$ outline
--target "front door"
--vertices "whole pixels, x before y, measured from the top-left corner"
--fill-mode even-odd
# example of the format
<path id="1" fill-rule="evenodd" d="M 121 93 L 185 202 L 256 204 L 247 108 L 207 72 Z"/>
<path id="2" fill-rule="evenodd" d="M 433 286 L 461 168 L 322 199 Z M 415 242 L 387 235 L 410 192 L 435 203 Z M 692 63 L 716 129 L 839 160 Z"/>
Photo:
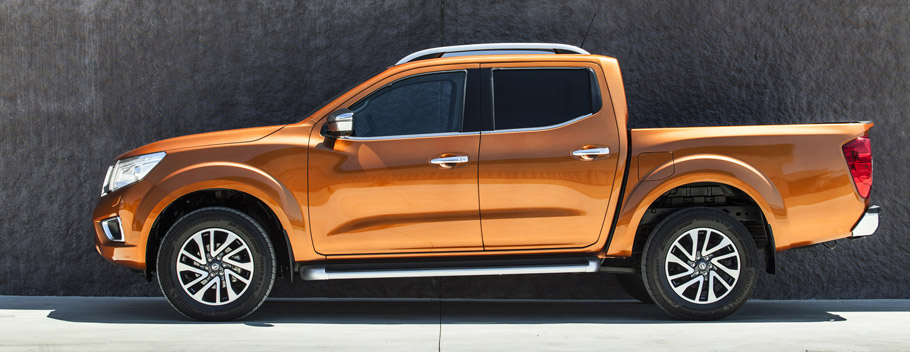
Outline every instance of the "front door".
<path id="1" fill-rule="evenodd" d="M 316 124 L 311 136 L 308 172 L 309 203 L 312 237 L 316 251 L 326 255 L 399 253 L 482 250 L 477 182 L 479 132 L 462 132 L 467 72 L 466 68 L 397 76 L 376 85 L 380 87 L 349 106 L 354 113 L 354 135 L 335 140 L 324 138 L 324 121 Z"/>
<path id="2" fill-rule="evenodd" d="M 616 173 L 619 150 L 618 130 L 611 106 L 602 106 L 601 92 L 607 92 L 599 66 L 592 64 L 570 64 L 576 67 L 555 67 L 554 63 L 541 64 L 537 67 L 529 67 L 527 62 L 520 66 L 504 64 L 482 65 L 483 84 L 488 85 L 483 99 L 492 100 L 492 104 L 485 104 L 485 117 L 493 119 L 492 131 L 482 131 L 480 150 L 479 187 L 483 238 L 485 250 L 586 247 L 597 241 L 603 227 L 612 187 Z"/>

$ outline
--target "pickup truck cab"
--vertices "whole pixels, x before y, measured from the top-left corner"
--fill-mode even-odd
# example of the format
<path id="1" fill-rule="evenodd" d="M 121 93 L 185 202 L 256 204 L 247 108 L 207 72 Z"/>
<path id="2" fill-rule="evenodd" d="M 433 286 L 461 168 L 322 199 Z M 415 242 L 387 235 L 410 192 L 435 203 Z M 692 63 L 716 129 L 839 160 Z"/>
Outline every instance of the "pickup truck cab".
<path id="1" fill-rule="evenodd" d="M 618 62 L 565 44 L 484 44 L 436 48 L 416 52 L 335 99 L 298 123 L 192 135 L 151 143 L 124 154 L 109 168 L 93 218 L 96 250 L 107 260 L 157 280 L 166 299 L 185 316 L 206 320 L 238 319 L 254 312 L 267 297 L 276 278 L 311 280 L 484 275 L 615 272 L 629 293 L 681 319 L 717 319 L 733 313 L 751 296 L 759 269 L 774 272 L 776 251 L 873 234 L 878 225 L 878 207 L 870 205 L 872 162 L 868 122 L 778 126 L 628 129 L 626 100 Z"/>

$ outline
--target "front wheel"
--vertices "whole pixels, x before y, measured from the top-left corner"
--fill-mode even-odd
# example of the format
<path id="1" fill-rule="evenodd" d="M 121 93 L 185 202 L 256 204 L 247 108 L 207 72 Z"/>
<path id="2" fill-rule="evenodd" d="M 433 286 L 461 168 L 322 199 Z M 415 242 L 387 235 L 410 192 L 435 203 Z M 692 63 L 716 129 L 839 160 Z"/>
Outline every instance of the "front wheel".
<path id="1" fill-rule="evenodd" d="M 708 208 L 688 208 L 672 214 L 658 224 L 647 241 L 642 258 L 642 279 L 654 302 L 661 308 L 675 318 L 690 320 L 710 320 L 719 319 L 733 313 L 747 301 L 754 289 L 756 278 L 755 266 L 757 251 L 753 239 L 745 226 L 729 215 L 719 210 Z"/>
<path id="2" fill-rule="evenodd" d="M 272 288 L 276 274 L 276 261 L 273 247 L 264 229 L 250 217 L 234 209 L 222 207 L 209 207 L 194 211 L 180 218 L 167 233 L 161 243 L 157 259 L 157 274 L 160 287 L 164 295 L 175 309 L 192 319 L 218 321 L 238 319 L 251 314 L 262 304 Z"/>

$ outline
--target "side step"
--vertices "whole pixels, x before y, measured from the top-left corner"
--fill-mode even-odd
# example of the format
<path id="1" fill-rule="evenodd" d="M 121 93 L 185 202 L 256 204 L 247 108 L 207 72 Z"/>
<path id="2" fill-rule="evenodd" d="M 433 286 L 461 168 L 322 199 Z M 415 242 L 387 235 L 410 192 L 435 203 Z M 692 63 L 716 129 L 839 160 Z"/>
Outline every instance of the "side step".
<path id="1" fill-rule="evenodd" d="M 300 275 L 303 280 L 325 280 L 348 279 L 423 277 L 500 275 L 535 274 L 566 273 L 592 273 L 600 271 L 601 259 L 594 257 L 577 258 L 561 258 L 518 260 L 513 259 L 501 260 L 454 261 L 434 262 L 388 263 L 364 264 L 333 264 L 304 266 L 300 268 Z"/>

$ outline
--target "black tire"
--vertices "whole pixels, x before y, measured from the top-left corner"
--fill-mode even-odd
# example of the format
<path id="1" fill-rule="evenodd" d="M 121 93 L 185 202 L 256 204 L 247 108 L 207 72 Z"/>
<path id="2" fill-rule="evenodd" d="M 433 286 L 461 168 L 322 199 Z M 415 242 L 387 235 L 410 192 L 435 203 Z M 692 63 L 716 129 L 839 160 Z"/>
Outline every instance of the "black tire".
<path id="1" fill-rule="evenodd" d="M 674 318 L 686 320 L 716 320 L 732 314 L 746 302 L 753 292 L 756 280 L 756 265 L 757 251 L 753 239 L 745 226 L 723 211 L 699 207 L 680 210 L 667 217 L 654 228 L 646 244 L 641 261 L 641 275 L 645 286 L 656 304 Z M 712 248 L 722 247 L 704 258 L 699 248 Z M 689 252 L 696 260 L 680 264 L 669 258 L 689 258 Z M 723 241 L 724 236 L 731 242 L 721 247 L 717 240 Z M 738 268 L 738 277 L 728 274 Z M 726 258 L 718 259 L 731 253 L 735 254 Z M 692 247 L 687 251 L 682 251 L 683 247 Z M 673 281 L 669 278 L 683 275 Z M 683 291 L 678 294 L 673 287 Z M 673 246 L 678 240 L 681 246 Z M 700 285 L 695 288 L 695 281 Z"/>
<path id="2" fill-rule="evenodd" d="M 273 287 L 276 275 L 276 258 L 274 248 L 265 231 L 257 222 L 247 215 L 234 209 L 223 207 L 207 207 L 192 212 L 179 219 L 168 231 L 161 243 L 157 258 L 157 276 L 161 290 L 171 305 L 182 314 L 193 319 L 211 321 L 223 321 L 240 319 L 254 312 L 263 303 Z M 183 275 L 183 281 L 192 281 L 185 276 L 193 273 L 189 271 L 177 272 L 178 261 L 187 260 L 185 255 L 180 254 L 185 244 L 198 249 L 195 255 L 208 255 L 198 246 L 190 245 L 191 238 L 199 233 L 207 233 L 216 240 L 230 232 L 243 240 L 232 242 L 234 246 L 241 249 L 243 243 L 249 250 L 230 258 L 244 261 L 243 265 L 251 265 L 252 269 L 245 278 L 249 283 L 245 285 L 235 282 L 234 287 L 242 287 L 242 291 L 233 298 L 227 298 L 226 303 L 214 302 L 204 303 L 205 299 L 197 300 L 187 293 L 197 287 L 196 292 L 207 291 L 202 294 L 210 300 L 216 290 L 220 300 L 224 300 L 222 293 L 229 289 L 229 282 L 221 281 L 206 290 L 196 285 L 184 290 L 177 275 Z M 218 257 L 217 261 L 213 257 L 211 263 L 220 263 L 223 278 L 230 278 L 228 256 Z M 203 259 L 205 270 L 214 269 L 208 263 L 208 259 Z M 243 273 L 242 267 L 233 267 L 236 272 Z M 216 271 L 212 281 L 220 280 Z M 208 282 L 210 277 L 205 277 L 202 284 Z M 202 278 L 206 275 L 197 274 L 196 278 Z M 219 243 L 215 241 L 215 247 L 220 247 Z M 241 277 L 235 275 L 231 281 Z M 192 262 L 195 268 L 199 263 Z"/>
<path id="3" fill-rule="evenodd" d="M 635 299 L 643 303 L 649 304 L 653 304 L 654 302 L 650 296 L 640 276 L 636 274 L 617 274 L 617 280 L 624 291 Z"/>

